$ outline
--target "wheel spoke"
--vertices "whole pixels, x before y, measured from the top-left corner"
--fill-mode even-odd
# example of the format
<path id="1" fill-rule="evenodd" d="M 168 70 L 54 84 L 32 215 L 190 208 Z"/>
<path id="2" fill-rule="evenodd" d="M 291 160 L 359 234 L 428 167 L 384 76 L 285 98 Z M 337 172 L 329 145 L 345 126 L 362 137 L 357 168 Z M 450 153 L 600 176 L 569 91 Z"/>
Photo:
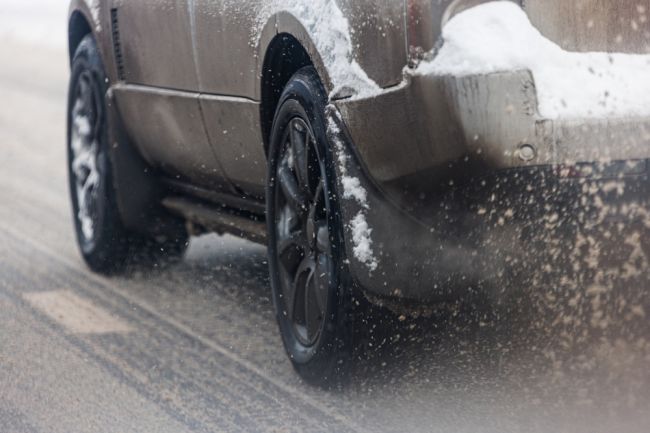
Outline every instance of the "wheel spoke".
<path id="1" fill-rule="evenodd" d="M 81 229 L 87 239 L 92 239 L 94 235 L 93 210 L 94 212 L 94 200 L 92 200 L 92 196 L 95 192 L 92 182 L 87 182 L 83 185 L 78 185 L 77 187 L 78 207 L 79 205 L 78 217 L 81 224 Z"/>
<path id="2" fill-rule="evenodd" d="M 91 89 L 90 85 L 86 76 L 82 76 L 79 82 L 79 97 L 81 98 L 82 102 L 83 109 L 86 115 L 89 115 L 93 107 L 91 99 L 92 95 Z"/>
<path id="3" fill-rule="evenodd" d="M 276 222 L 276 226 L 278 230 L 278 234 L 279 238 L 288 237 L 291 232 L 300 227 L 300 221 L 297 214 L 292 209 L 290 206 L 285 204 L 279 214 L 279 218 Z"/>
<path id="4" fill-rule="evenodd" d="M 305 323 L 307 311 L 304 309 L 307 286 L 313 273 L 313 262 L 310 257 L 305 257 L 300 264 L 293 280 L 290 285 L 290 289 L 285 292 L 285 304 L 287 308 L 287 313 L 294 323 L 298 325 L 304 325 Z"/>
<path id="5" fill-rule="evenodd" d="M 307 199 L 300 188 L 296 177 L 287 164 L 282 163 L 279 169 L 278 178 L 282 191 L 289 205 L 294 210 L 299 214 L 304 214 L 307 210 Z"/>
<path id="6" fill-rule="evenodd" d="M 303 230 L 296 230 L 281 238 L 278 243 L 278 250 L 280 254 L 286 254 L 287 250 L 293 247 L 297 249 L 304 249 L 308 247 L 305 241 L 304 234 Z"/>
<path id="7" fill-rule="evenodd" d="M 83 101 L 81 97 L 77 91 L 77 96 L 75 100 L 75 102 L 72 109 L 72 118 L 73 122 L 78 118 L 83 115 Z"/>
<path id="8" fill-rule="evenodd" d="M 312 201 L 316 207 L 317 206 L 321 207 L 321 209 L 317 209 L 318 211 L 322 211 L 324 206 L 324 189 L 323 184 L 321 179 L 319 179 L 317 183 L 317 185 L 314 191 L 313 190 Z M 320 214 L 320 212 L 317 213 Z"/>
<path id="9" fill-rule="evenodd" d="M 295 313 L 296 295 L 299 289 L 298 287 L 299 281 L 295 279 L 287 285 L 286 289 L 283 294 L 285 301 L 286 314 L 290 318 L 292 322 L 295 322 Z"/>
<path id="10" fill-rule="evenodd" d="M 316 222 L 316 245 L 318 253 L 326 254 L 330 254 L 330 249 L 331 243 L 328 224 L 326 221 L 321 221 Z"/>
<path id="11" fill-rule="evenodd" d="M 306 247 L 302 231 L 296 231 L 280 237 L 278 244 L 278 255 L 284 268 L 288 273 L 293 275 L 297 268 L 299 263 L 305 256 Z"/>
<path id="12" fill-rule="evenodd" d="M 86 179 L 84 183 L 84 188 L 90 190 L 91 190 L 97 187 L 100 181 L 100 176 L 96 168 L 90 170 L 89 174 Z"/>
<path id="13" fill-rule="evenodd" d="M 312 213 L 314 221 L 315 244 L 317 252 L 329 254 L 331 244 L 327 219 L 327 211 L 325 201 L 325 194 L 322 179 L 319 183 L 313 198 L 313 203 L 314 209 Z"/>
<path id="14" fill-rule="evenodd" d="M 79 96 L 84 97 L 88 92 L 88 88 L 87 77 L 85 73 L 80 76 L 78 92 Z"/>
<path id="15" fill-rule="evenodd" d="M 316 262 L 315 275 L 315 280 L 317 289 L 316 293 L 320 308 L 323 312 L 327 310 L 327 302 L 330 284 L 331 266 L 331 260 L 329 254 L 319 254 Z"/>
<path id="16" fill-rule="evenodd" d="M 316 203 L 319 195 L 322 194 L 323 188 L 322 181 L 323 183 L 323 175 L 320 164 L 315 141 L 312 135 L 310 133 L 307 137 L 307 187 L 310 197 L 312 197 L 314 203 Z"/>
<path id="17" fill-rule="evenodd" d="M 89 120 L 87 116 L 77 115 L 73 120 L 73 126 L 80 136 L 87 139 L 92 133 L 92 127 Z"/>
<path id="18" fill-rule="evenodd" d="M 307 136 L 308 132 L 304 126 L 297 120 L 291 122 L 290 131 L 290 141 L 293 158 L 293 163 L 292 168 L 294 169 L 298 179 L 299 184 L 303 191 L 308 191 L 308 169 L 307 146 Z"/>
<path id="19" fill-rule="evenodd" d="M 74 151 L 74 158 L 72 162 L 72 166 L 73 170 L 77 176 L 81 177 L 80 173 L 83 173 L 83 169 L 84 170 L 92 171 L 95 165 L 96 153 L 94 149 L 94 145 L 89 146 L 85 146 L 81 145 L 78 149 Z"/>
<path id="20" fill-rule="evenodd" d="M 304 300 L 305 304 L 304 308 L 305 312 L 305 325 L 307 333 L 307 337 L 309 341 L 314 341 L 318 335 L 323 317 L 323 309 L 319 306 L 318 292 L 319 290 L 316 285 L 314 279 L 318 277 L 312 274 L 305 289 L 305 298 Z"/>

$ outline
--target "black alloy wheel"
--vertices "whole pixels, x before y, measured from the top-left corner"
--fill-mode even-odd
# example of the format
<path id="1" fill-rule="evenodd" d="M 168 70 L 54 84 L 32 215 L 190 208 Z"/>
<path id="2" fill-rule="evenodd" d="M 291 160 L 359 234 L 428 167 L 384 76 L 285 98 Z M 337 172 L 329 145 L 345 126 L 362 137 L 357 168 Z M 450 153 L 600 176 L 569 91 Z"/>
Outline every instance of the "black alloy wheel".
<path id="1" fill-rule="evenodd" d="M 327 311 L 329 280 L 333 273 L 332 264 L 332 254 L 328 222 L 328 211 L 325 196 L 326 187 L 324 183 L 326 177 L 324 163 L 319 158 L 314 136 L 309 125 L 300 117 L 295 117 L 289 123 L 283 134 L 283 145 L 279 155 L 280 159 L 278 166 L 275 199 L 278 212 L 275 221 L 277 237 L 276 242 L 282 292 L 282 312 L 291 322 L 294 334 L 300 343 L 306 347 L 313 346 L 317 341 L 321 333 Z"/>
<path id="2" fill-rule="evenodd" d="M 105 95 L 107 89 L 106 77 L 96 43 L 92 36 L 88 35 L 81 41 L 73 57 L 68 99 L 68 164 L 69 184 L 74 223 L 78 243 L 82 256 L 91 269 L 100 272 L 112 272 L 122 268 L 126 262 L 128 250 L 128 235 L 118 215 L 113 187 L 109 157 L 107 152 L 108 130 Z"/>
<path id="3" fill-rule="evenodd" d="M 70 119 L 70 153 L 71 191 L 75 205 L 75 214 L 81 245 L 86 250 L 91 250 L 99 235 L 98 230 L 101 225 L 103 202 L 99 199 L 104 194 L 105 186 L 105 177 L 102 171 L 104 165 L 100 160 L 100 149 L 102 138 L 103 109 L 99 90 L 90 70 L 86 69 L 80 72 L 72 90 L 72 96 Z"/>
<path id="4" fill-rule="evenodd" d="M 274 120 L 269 157 L 269 177 L 267 187 L 267 220 L 269 236 L 269 265 L 276 314 L 286 350 L 294 366 L 301 376 L 311 383 L 326 384 L 340 377 L 347 367 L 352 347 L 352 292 L 346 281 L 347 271 L 344 263 L 343 232 L 336 201 L 336 185 L 332 157 L 326 135 L 324 112 L 325 108 L 325 93 L 314 69 L 308 66 L 295 74 L 284 91 Z"/>

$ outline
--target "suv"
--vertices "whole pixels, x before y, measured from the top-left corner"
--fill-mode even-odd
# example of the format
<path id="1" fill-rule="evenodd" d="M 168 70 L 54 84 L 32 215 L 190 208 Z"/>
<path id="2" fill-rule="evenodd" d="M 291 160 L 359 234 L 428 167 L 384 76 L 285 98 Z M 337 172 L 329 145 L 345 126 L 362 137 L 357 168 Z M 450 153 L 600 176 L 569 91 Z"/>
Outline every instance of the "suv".
<path id="1" fill-rule="evenodd" d="M 97 272 L 118 273 L 134 256 L 149 262 L 183 255 L 189 236 L 207 232 L 228 233 L 267 245 L 273 300 L 285 348 L 296 369 L 310 381 L 339 374 L 351 361 L 364 304 L 379 304 L 408 310 L 478 292 L 501 295 L 511 277 L 573 261 L 570 241 L 585 223 L 601 215 L 603 199 L 615 207 L 647 195 L 646 160 L 650 154 L 650 110 L 643 100 L 648 80 L 638 80 L 633 91 L 622 85 L 648 72 L 646 32 L 626 27 L 629 22 L 646 23 L 644 6 L 597 1 L 529 0 L 524 2 L 461 0 L 209 0 L 175 1 L 72 0 L 69 17 L 70 81 L 68 118 L 69 177 L 77 238 L 84 260 Z"/>

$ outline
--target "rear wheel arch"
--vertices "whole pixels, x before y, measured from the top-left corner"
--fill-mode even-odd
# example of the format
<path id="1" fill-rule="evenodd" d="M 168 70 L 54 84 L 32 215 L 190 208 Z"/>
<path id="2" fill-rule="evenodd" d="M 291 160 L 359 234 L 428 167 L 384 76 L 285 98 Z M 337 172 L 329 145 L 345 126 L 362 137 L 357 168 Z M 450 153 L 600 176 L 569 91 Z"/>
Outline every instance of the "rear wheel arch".
<path id="1" fill-rule="evenodd" d="M 269 21 L 268 27 L 272 26 L 274 35 L 272 38 L 263 38 L 269 41 L 265 44 L 261 44 L 260 55 L 263 59 L 259 75 L 261 79 L 261 102 L 260 107 L 261 123 L 265 152 L 268 156 L 269 142 L 272 124 L 281 94 L 293 75 L 305 66 L 312 66 L 316 71 L 322 84 L 328 93 L 332 88 L 329 72 L 326 67 L 308 31 L 294 15 L 282 10 Z"/>
<path id="2" fill-rule="evenodd" d="M 265 154 L 268 154 L 273 121 L 283 90 L 295 73 L 306 66 L 314 66 L 311 57 L 298 39 L 287 33 L 282 33 L 275 36 L 268 46 L 264 59 L 261 77 L 261 97 L 260 112 Z"/>

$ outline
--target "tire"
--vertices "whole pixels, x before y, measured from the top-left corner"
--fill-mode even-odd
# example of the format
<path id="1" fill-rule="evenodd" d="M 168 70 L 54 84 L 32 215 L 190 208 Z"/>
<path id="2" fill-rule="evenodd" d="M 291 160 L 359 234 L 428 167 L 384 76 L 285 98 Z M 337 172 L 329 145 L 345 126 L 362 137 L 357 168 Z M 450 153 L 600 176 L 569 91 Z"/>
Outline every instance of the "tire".
<path id="1" fill-rule="evenodd" d="M 88 35 L 81 41 L 73 57 L 68 99 L 67 123 L 68 133 L 67 139 L 69 184 L 76 238 L 82 257 L 92 270 L 101 273 L 113 273 L 125 270 L 128 264 L 158 265 L 180 258 L 186 249 L 188 238 L 186 232 L 178 231 L 171 236 L 150 237 L 133 232 L 126 228 L 119 213 L 109 147 L 110 125 L 106 101 L 107 79 L 97 46 L 92 36 Z"/>
<path id="2" fill-rule="evenodd" d="M 271 285 L 277 321 L 286 351 L 295 369 L 308 382 L 319 385 L 329 385 L 344 377 L 350 368 L 354 350 L 355 315 L 353 289 L 348 279 L 343 238 L 344 232 L 336 200 L 337 185 L 332 154 L 327 140 L 325 115 L 326 93 L 313 67 L 305 67 L 293 76 L 280 98 L 271 133 L 267 190 L 267 221 L 269 237 L 268 251 Z"/>

